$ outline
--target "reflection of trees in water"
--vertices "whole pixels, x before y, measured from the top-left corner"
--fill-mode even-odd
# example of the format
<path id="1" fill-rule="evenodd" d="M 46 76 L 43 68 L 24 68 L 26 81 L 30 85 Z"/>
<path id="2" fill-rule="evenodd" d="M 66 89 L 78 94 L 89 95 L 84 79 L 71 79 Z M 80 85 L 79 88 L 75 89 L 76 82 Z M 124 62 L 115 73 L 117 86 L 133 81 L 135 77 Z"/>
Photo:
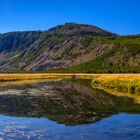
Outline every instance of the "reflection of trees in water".
<path id="1" fill-rule="evenodd" d="M 60 82 L 51 82 L 36 84 L 28 86 L 25 87 L 24 85 L 21 86 L 23 91 L 23 87 L 24 87 L 24 91 L 28 91 L 28 95 L 27 93 L 19 95 L 1 95 L 0 98 L 0 113 L 16 116 L 48 117 L 50 119 L 63 124 L 70 125 L 84 124 L 97 121 L 101 119 L 102 118 L 117 112 L 124 111 L 132 111 L 137 107 L 138 109 L 138 105 L 136 105 L 132 104 L 133 100 L 125 97 L 117 97 L 109 95 L 100 91 L 93 90 L 85 86 L 81 86 L 81 85 L 74 82 L 68 81 L 64 81 Z M 30 94 L 30 89 L 40 89 L 40 92 L 45 92 L 41 90 L 44 89 L 48 93 L 46 86 L 54 92 L 49 93 L 51 94 L 46 94 L 34 95 Z M 18 90 L 21 90 L 20 86 L 19 86 L 14 89 Z"/>

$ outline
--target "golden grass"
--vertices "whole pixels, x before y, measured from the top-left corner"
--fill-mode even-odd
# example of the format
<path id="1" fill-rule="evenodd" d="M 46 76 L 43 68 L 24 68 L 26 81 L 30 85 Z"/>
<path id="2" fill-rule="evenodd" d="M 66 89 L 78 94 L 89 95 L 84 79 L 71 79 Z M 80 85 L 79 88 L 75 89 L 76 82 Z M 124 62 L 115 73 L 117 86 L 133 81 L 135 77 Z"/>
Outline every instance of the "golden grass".
<path id="1" fill-rule="evenodd" d="M 76 75 L 78 79 L 79 78 L 84 78 L 91 79 L 101 77 L 103 78 L 104 76 L 105 79 L 113 77 L 111 78 L 114 78 L 116 77 L 116 79 L 119 75 L 119 78 L 125 79 L 130 78 L 138 78 L 136 79 L 140 78 L 140 74 L 93 74 L 77 73 L 76 74 L 74 73 L 75 74 L 69 73 L 71 74 L 63 73 L 46 73 L 40 74 L 42 73 L 38 73 L 36 74 L 0 74 L 0 81 L 8 81 L 21 80 L 36 79 L 48 79 L 55 78 L 53 79 L 58 78 L 70 78 L 73 76 L 71 75 Z"/>
<path id="2" fill-rule="evenodd" d="M 120 96 L 127 96 L 132 97 L 136 100 L 138 101 L 136 102 L 140 102 L 140 74 L 115 74 L 111 75 L 101 75 L 98 77 L 94 79 L 93 78 L 92 85 L 95 88 L 102 89 L 112 94 L 114 94 Z"/>
<path id="3" fill-rule="evenodd" d="M 1 82 L 6 81 L 11 81 L 24 80 L 39 79 L 49 79 L 54 78 L 52 79 L 59 78 L 64 78 L 64 77 L 68 78 L 70 76 L 68 75 L 63 75 L 59 74 L 61 75 L 57 74 L 0 74 L 0 80 Z"/>
<path id="4" fill-rule="evenodd" d="M 63 78 L 70 78 L 73 76 L 71 75 L 76 75 L 78 79 L 79 78 L 87 78 L 91 79 L 99 74 L 74 74 L 70 73 L 72 74 L 62 73 L 58 74 L 60 73 L 46 73 L 40 74 L 42 73 L 38 73 L 36 74 L 0 74 L 0 80 L 1 82 L 8 81 L 24 80 L 35 79 L 49 79 L 54 78 L 52 79 Z"/>

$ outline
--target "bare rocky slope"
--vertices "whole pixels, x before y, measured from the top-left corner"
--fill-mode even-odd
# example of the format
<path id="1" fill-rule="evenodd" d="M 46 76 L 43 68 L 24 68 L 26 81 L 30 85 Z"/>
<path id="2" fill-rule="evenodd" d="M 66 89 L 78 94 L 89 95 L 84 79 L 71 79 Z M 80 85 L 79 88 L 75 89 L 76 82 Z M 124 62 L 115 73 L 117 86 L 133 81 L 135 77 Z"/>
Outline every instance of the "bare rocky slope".
<path id="1" fill-rule="evenodd" d="M 71 71 L 75 72 L 90 72 L 94 71 L 93 67 L 97 69 L 93 64 L 94 63 L 103 57 L 102 61 L 96 65 L 100 68 L 109 68 L 120 67 L 125 65 L 133 67 L 139 67 L 140 59 L 139 55 L 140 49 L 140 35 L 134 36 L 119 36 L 94 26 L 79 24 L 71 23 L 67 23 L 64 25 L 60 25 L 51 29 L 47 31 L 40 31 L 18 32 L 13 32 L 0 35 L 0 70 L 27 70 L 42 71 L 50 69 L 57 70 L 62 69 L 66 70 L 67 68 Z M 88 63 L 92 63 L 90 68 L 85 67 Z M 82 71 L 84 66 L 85 70 L 86 71 Z"/>

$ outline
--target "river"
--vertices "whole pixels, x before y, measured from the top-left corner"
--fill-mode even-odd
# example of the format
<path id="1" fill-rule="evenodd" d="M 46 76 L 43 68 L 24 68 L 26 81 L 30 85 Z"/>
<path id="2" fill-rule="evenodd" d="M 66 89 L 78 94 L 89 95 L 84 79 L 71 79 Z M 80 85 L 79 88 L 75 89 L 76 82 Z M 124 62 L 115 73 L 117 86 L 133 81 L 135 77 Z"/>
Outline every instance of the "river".
<path id="1" fill-rule="evenodd" d="M 55 80 L 57 81 L 47 80 L 48 81 L 42 80 L 44 81 L 25 82 L 21 82 L 4 84 L 0 84 L 0 140 L 66 140 L 130 140 L 139 140 L 140 136 L 140 105 L 133 103 L 133 99 L 126 97 L 117 97 L 104 92 L 103 91 L 95 90 L 83 83 L 85 82 L 79 82 L 67 80 L 63 81 Z"/>

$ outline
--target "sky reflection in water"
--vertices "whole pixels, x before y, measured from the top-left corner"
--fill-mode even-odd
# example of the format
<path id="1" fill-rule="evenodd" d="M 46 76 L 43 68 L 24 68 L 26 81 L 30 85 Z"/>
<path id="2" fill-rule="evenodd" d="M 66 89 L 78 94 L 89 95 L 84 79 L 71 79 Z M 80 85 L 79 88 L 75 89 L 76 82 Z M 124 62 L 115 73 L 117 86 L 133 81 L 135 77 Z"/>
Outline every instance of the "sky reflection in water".
<path id="1" fill-rule="evenodd" d="M 98 122 L 89 124 L 74 126 L 66 126 L 62 124 L 57 124 L 57 123 L 44 118 L 26 118 L 21 117 L 21 118 L 16 117 L 0 116 L 0 138 L 3 139 L 25 140 L 27 139 L 36 140 L 34 139 L 47 140 L 94 140 L 130 140 L 134 139 L 135 140 L 139 140 L 140 136 L 140 131 L 139 133 L 140 127 L 140 115 L 134 114 L 118 114 L 104 119 Z"/>

